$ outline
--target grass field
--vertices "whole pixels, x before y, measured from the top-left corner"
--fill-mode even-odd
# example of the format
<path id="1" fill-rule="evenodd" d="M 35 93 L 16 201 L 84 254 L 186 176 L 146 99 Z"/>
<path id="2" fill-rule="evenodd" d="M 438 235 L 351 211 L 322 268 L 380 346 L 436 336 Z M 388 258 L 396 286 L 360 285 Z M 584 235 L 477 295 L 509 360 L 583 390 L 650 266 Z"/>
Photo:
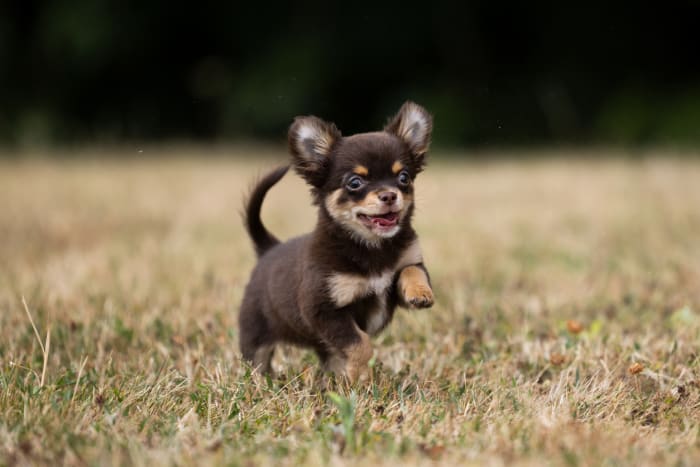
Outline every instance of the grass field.
<path id="1" fill-rule="evenodd" d="M 259 378 L 242 364 L 238 355 L 237 308 L 255 257 L 237 217 L 242 196 L 254 175 L 285 160 L 282 146 L 241 163 L 245 149 L 188 148 L 156 154 L 151 149 L 120 162 L 117 152 L 59 162 L 38 158 L 0 161 L 0 463 L 72 465 L 407 465 L 411 464 L 700 465 L 700 160 L 651 153 L 641 160 L 591 158 L 581 152 L 566 160 L 547 157 L 522 161 L 508 155 L 483 161 L 434 160 L 418 181 L 416 222 L 437 297 L 434 309 L 422 311 L 399 310 L 390 328 L 375 340 L 375 360 L 368 380 L 351 388 L 320 373 L 310 352 L 286 347 L 275 356 L 276 379 Z M 271 192 L 262 215 L 271 230 L 283 238 L 310 230 L 315 217 L 305 186 L 290 174 Z"/>

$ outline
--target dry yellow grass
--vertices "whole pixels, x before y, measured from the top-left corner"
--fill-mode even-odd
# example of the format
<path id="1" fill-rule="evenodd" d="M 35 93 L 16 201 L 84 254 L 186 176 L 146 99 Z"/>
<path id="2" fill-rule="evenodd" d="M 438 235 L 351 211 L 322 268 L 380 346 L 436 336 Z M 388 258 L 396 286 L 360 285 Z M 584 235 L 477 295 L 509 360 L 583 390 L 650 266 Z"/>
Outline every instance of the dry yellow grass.
<path id="1" fill-rule="evenodd" d="M 491 464 L 640 465 L 700 465 L 700 160 L 651 157 L 642 160 L 542 159 L 519 162 L 514 158 L 480 162 L 435 160 L 419 179 L 416 223 L 438 297 L 431 311 L 399 311 L 389 330 L 376 340 L 376 362 L 369 382 L 349 388 L 320 374 L 310 353 L 287 347 L 274 360 L 279 379 L 258 378 L 240 363 L 237 347 L 236 310 L 255 257 L 237 218 L 242 196 L 254 175 L 286 159 L 282 151 L 258 151 L 256 160 L 236 158 L 248 151 L 217 149 L 218 157 L 204 157 L 212 148 L 189 148 L 169 156 L 119 160 L 120 154 L 59 162 L 37 159 L 0 163 L 0 464 L 297 465 Z M 290 174 L 270 194 L 263 215 L 270 229 L 283 238 L 309 230 L 315 220 L 305 186 Z"/>

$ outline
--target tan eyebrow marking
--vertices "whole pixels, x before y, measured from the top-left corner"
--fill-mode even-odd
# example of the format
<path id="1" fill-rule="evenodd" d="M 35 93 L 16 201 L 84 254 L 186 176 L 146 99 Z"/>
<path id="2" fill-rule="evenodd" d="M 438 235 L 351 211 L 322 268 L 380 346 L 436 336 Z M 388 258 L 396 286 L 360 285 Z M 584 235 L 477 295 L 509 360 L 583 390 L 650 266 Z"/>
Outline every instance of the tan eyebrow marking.
<path id="1" fill-rule="evenodd" d="M 398 161 L 396 161 L 391 167 L 391 171 L 395 173 L 396 174 L 400 172 L 404 169 L 404 167 L 402 163 Z"/>
<path id="2" fill-rule="evenodd" d="M 354 173 L 361 176 L 367 176 L 369 172 L 367 168 L 365 166 L 361 165 L 357 165 L 353 170 Z"/>
<path id="3" fill-rule="evenodd" d="M 400 171 L 404 169 L 404 165 L 399 161 L 395 161 L 392 166 L 392 171 L 394 174 L 398 174 Z"/>

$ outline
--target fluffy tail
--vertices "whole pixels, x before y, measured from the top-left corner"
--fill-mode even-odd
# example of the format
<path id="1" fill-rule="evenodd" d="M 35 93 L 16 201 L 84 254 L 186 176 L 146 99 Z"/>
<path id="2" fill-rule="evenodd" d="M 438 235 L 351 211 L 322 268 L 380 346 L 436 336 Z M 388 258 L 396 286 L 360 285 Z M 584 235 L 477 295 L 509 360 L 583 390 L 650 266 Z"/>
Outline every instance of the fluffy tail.
<path id="1" fill-rule="evenodd" d="M 264 176 L 254 186 L 245 204 L 244 216 L 244 223 L 249 235 L 253 242 L 254 248 L 258 257 L 262 256 L 268 249 L 279 243 L 279 240 L 266 229 L 261 220 L 260 215 L 261 207 L 265 196 L 268 190 L 273 186 L 285 175 L 289 168 L 289 166 L 277 168 Z"/>

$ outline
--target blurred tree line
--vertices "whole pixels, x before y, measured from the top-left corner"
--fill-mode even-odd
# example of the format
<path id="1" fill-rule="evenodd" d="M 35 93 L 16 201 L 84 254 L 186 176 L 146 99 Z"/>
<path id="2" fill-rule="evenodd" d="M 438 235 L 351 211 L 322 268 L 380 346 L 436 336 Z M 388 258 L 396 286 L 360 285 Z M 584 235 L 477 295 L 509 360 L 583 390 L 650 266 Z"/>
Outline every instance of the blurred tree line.
<path id="1" fill-rule="evenodd" d="M 117 0 L 3 0 L 0 4 L 0 140 L 1 144 L 107 142 L 182 139 L 226 141 L 236 139 L 282 139 L 294 115 L 312 113 L 337 122 L 345 133 L 374 129 L 408 97 L 426 106 L 437 116 L 436 143 L 446 145 L 571 143 L 700 144 L 700 110 L 699 1 L 663 2 L 543 2 L 445 1 L 381 3 L 377 2 L 219 2 L 207 0 L 192 2 Z"/>

